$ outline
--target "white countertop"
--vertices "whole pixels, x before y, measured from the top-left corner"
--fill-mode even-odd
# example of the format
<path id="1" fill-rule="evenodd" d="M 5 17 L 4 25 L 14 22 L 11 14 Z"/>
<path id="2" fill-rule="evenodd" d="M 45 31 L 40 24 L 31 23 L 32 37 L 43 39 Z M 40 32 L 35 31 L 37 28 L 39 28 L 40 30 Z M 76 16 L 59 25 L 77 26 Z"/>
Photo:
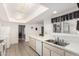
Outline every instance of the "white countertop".
<path id="1" fill-rule="evenodd" d="M 66 50 L 77 54 L 79 55 L 79 43 L 76 42 L 72 43 L 72 42 L 68 45 L 66 47 L 58 46 L 58 45 L 46 42 L 47 41 L 44 41 L 49 39 L 49 37 L 45 37 L 36 35 L 30 35 L 30 37 L 34 38 L 41 41 L 49 44 L 55 46 Z"/>
<path id="2" fill-rule="evenodd" d="M 71 43 L 65 47 L 65 49 L 78 54 L 79 56 L 79 43 Z"/>

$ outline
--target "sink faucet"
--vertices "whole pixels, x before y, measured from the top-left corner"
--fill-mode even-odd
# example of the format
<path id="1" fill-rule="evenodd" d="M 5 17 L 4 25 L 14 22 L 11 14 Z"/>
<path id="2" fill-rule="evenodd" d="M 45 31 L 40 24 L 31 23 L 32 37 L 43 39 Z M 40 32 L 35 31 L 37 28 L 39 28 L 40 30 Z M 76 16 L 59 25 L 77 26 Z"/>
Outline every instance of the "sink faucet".
<path id="1" fill-rule="evenodd" d="M 61 44 L 65 42 L 64 39 L 60 39 L 58 36 L 55 40 L 55 42 L 58 42 L 58 44 Z"/>
<path id="2" fill-rule="evenodd" d="M 55 42 L 56 42 L 61 45 L 70 44 L 63 39 L 60 39 L 58 36 L 56 40 L 55 38 Z"/>
<path id="3" fill-rule="evenodd" d="M 58 41 L 60 40 L 58 36 L 55 40 L 55 41 L 60 42 Z"/>
<path id="4" fill-rule="evenodd" d="M 69 45 L 69 42 L 67 42 L 63 39 L 61 39 L 58 37 L 54 40 L 50 40 L 50 39 L 46 41 L 57 45 L 64 46 Z"/>

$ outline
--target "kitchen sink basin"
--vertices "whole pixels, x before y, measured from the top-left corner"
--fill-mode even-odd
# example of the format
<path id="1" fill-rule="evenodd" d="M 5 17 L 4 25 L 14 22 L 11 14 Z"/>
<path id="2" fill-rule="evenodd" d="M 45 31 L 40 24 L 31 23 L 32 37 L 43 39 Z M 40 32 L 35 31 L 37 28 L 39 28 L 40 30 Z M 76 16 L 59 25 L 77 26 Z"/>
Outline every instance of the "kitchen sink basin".
<path id="1" fill-rule="evenodd" d="M 66 46 L 70 44 L 67 42 L 62 41 L 64 40 L 57 40 L 59 41 L 50 39 L 45 41 L 51 43 L 61 46 Z"/>
<path id="2" fill-rule="evenodd" d="M 54 43 L 54 40 L 46 40 L 47 42 Z"/>

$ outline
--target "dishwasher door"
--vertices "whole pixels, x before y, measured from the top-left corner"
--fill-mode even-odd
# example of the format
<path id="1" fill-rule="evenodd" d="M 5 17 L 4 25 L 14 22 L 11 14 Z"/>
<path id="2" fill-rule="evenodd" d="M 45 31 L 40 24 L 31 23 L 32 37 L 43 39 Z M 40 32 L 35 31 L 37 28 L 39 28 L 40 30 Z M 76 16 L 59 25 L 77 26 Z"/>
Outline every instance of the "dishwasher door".
<path id="1" fill-rule="evenodd" d="M 41 57 L 43 52 L 41 51 L 43 51 L 42 46 L 43 48 L 42 42 L 40 40 L 36 40 L 36 51 Z"/>

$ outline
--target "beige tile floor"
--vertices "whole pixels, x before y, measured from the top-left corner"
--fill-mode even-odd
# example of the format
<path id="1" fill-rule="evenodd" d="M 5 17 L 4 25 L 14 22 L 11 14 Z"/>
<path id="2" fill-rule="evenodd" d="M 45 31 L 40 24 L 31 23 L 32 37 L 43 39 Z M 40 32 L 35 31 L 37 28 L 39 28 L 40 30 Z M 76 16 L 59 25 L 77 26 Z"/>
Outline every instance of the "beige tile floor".
<path id="1" fill-rule="evenodd" d="M 29 46 L 27 41 L 26 43 L 24 42 L 22 43 L 11 45 L 11 47 L 6 50 L 6 56 L 38 56 L 38 54 L 30 47 Z"/>

